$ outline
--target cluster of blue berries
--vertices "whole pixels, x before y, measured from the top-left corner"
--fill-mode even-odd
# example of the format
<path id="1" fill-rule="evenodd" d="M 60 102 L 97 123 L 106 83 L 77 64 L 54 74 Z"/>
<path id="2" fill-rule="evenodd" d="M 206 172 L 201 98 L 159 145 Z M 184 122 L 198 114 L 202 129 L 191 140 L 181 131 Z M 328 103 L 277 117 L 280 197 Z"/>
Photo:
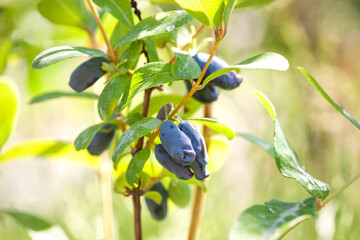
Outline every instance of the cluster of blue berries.
<path id="1" fill-rule="evenodd" d="M 183 180 L 187 180 L 191 178 L 195 175 L 195 179 L 202 180 L 210 175 L 207 166 L 209 159 L 204 138 L 200 131 L 191 123 L 188 121 L 183 121 L 177 126 L 173 123 L 169 121 L 165 121 L 161 126 L 159 136 L 162 144 L 156 145 L 155 148 L 155 154 L 156 158 L 161 165 L 169 171 L 176 175 L 176 177 Z"/>

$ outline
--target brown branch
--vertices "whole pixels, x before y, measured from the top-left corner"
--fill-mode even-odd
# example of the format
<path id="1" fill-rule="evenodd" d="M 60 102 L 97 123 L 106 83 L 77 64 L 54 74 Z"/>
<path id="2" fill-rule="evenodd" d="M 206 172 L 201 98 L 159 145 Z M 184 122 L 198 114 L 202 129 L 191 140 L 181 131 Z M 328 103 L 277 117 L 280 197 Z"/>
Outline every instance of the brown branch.
<path id="1" fill-rule="evenodd" d="M 137 7 L 137 2 L 135 0 L 131 0 L 131 7 L 134 8 L 134 13 L 138 18 L 141 22 L 142 19 L 141 14 L 141 12 Z"/>
<path id="2" fill-rule="evenodd" d="M 140 189 L 141 188 L 137 187 L 133 189 L 132 194 L 133 205 L 134 213 L 134 224 L 135 236 L 136 240 L 142 240 L 142 236 L 141 217 L 141 210 L 140 195 L 141 197 Z"/>
<path id="3" fill-rule="evenodd" d="M 86 0 L 92 12 L 97 23 L 102 34 L 108 49 L 110 56 L 111 60 L 116 64 L 118 63 L 118 60 L 114 50 L 113 49 L 107 36 L 103 26 L 101 22 L 100 16 L 99 15 L 92 1 L 93 0 Z"/>
<path id="4" fill-rule="evenodd" d="M 188 236 L 188 240 L 194 240 L 199 239 L 200 228 L 202 220 L 205 201 L 206 197 L 205 193 L 201 187 L 197 186 L 195 190 L 195 196 L 193 208 L 191 221 L 190 228 Z M 210 137 L 211 139 L 212 131 L 208 127 L 204 126 L 203 131 L 203 133 L 205 140 L 207 148 L 207 151 L 209 151 Z M 205 104 L 204 109 L 204 117 L 207 118 L 211 118 L 212 116 L 212 111 L 211 104 Z M 206 186 L 207 182 L 207 179 L 202 180 L 202 181 Z"/>

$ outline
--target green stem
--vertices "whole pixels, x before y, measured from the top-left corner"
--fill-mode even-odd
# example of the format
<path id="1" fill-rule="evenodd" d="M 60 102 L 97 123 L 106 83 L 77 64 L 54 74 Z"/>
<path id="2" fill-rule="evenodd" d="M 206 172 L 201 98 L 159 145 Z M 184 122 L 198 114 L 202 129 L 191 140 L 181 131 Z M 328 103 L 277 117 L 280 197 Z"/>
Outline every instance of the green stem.
<path id="1" fill-rule="evenodd" d="M 326 199 L 321 202 L 323 208 L 323 206 L 324 206 L 330 201 L 338 195 L 354 182 L 358 179 L 360 178 L 360 172 L 357 173 L 357 174 L 352 177 L 346 182 L 338 189 L 328 197 Z"/>

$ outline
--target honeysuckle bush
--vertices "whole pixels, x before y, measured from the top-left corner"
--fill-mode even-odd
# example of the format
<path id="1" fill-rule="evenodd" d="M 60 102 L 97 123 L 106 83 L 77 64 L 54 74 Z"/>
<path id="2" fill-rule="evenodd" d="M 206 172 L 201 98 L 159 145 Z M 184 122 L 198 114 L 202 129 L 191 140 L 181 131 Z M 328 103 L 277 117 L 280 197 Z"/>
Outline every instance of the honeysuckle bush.
<path id="1" fill-rule="evenodd" d="M 172 111 L 166 114 L 167 120 L 177 123 L 185 120 L 205 127 L 204 134 L 210 157 L 208 165 L 210 176 L 219 170 L 225 159 L 223 155 L 228 149 L 228 143 L 212 136 L 221 134 L 229 140 L 239 137 L 247 140 L 261 147 L 274 159 L 274 163 L 282 176 L 296 180 L 308 193 L 304 200 L 288 202 L 277 199 L 270 199 L 262 205 L 255 204 L 242 211 L 228 234 L 228 239 L 279 239 L 305 220 L 316 219 L 318 214 L 329 202 L 357 179 L 360 174 L 356 174 L 332 194 L 329 185 L 307 170 L 286 136 L 281 124 L 283 120 L 277 114 L 283 108 L 278 103 L 275 107 L 263 91 L 254 90 L 254 95 L 269 114 L 275 126 L 267 131 L 274 135 L 272 143 L 247 132 L 238 132 L 230 126 L 216 120 L 211 113 L 212 104 L 199 102 L 192 95 L 210 85 L 215 78 L 220 78 L 232 71 L 239 71 L 243 69 L 285 71 L 289 68 L 288 59 L 271 49 L 263 53 L 256 52 L 236 63 L 227 58 L 229 65 L 205 75 L 208 66 L 200 67 L 192 56 L 205 50 L 204 45 L 208 45 L 209 63 L 226 36 L 232 13 L 247 7 L 256 7 L 271 2 L 247 0 L 239 1 L 198 1 L 188 0 L 166 1 L 152 1 L 155 11 L 150 15 L 145 17 L 136 1 L 121 0 L 117 1 L 103 0 L 69 0 L 65 1 L 41 0 L 37 6 L 41 15 L 55 24 L 72 26 L 84 30 L 88 35 L 91 46 L 77 46 L 65 45 L 42 49 L 32 61 L 33 72 L 63 61 L 69 61 L 73 58 L 80 58 L 91 63 L 92 59 L 103 59 L 95 65 L 80 65 L 69 81 L 90 81 L 70 83 L 74 90 L 46 92 L 36 96 L 30 100 L 31 105 L 60 97 L 79 97 L 95 101 L 99 122 L 85 128 L 71 144 L 55 140 L 33 140 L 21 143 L 1 151 L 0 163 L 28 156 L 40 156 L 51 159 L 66 158 L 73 162 L 93 168 L 99 175 L 102 189 L 103 221 L 105 239 L 114 239 L 113 214 L 111 193 L 133 198 L 135 239 L 142 239 L 142 225 L 148 224 L 141 221 L 141 211 L 147 211 L 142 197 L 164 206 L 164 194 L 151 189 L 160 182 L 165 184 L 169 199 L 179 208 L 185 208 L 189 203 L 192 195 L 190 185 L 196 185 L 196 195 L 206 195 L 207 182 L 195 179 L 181 180 L 160 165 L 154 155 L 154 146 L 161 143 L 158 134 L 163 121 L 155 117 L 159 110 L 167 104 L 172 105 Z M 2 117 L 0 121 L 0 149 L 10 135 L 16 118 L 19 95 L 16 87 L 9 79 L 1 78 L 0 83 L 0 109 Z M 5 222 L 19 229 L 19 239 L 30 239 L 27 231 L 42 231 L 53 225 L 45 219 L 24 212 L 5 210 L 0 212 Z M 360 124 L 327 94 L 311 74 L 301 67 L 297 70 L 308 80 L 330 105 L 354 125 L 354 130 L 360 130 Z M 201 213 L 196 213 L 197 208 L 204 208 L 199 199 L 195 197 L 194 214 L 190 223 L 189 239 L 196 239 L 200 230 Z M 88 154 L 95 138 L 112 130 L 108 141 L 94 157 Z M 114 19 L 115 24 L 112 33 L 103 29 L 102 17 L 109 13 Z M 176 92 L 172 85 L 178 81 L 192 81 L 190 89 L 181 93 Z M 99 95 L 91 92 L 91 85 L 101 78 L 105 81 Z M 203 42 L 198 42 L 197 37 L 204 33 L 205 28 L 213 34 Z M 206 113 L 202 119 L 193 115 L 204 108 Z M 0 230 L 1 239 L 8 239 L 8 233 Z M 96 38 L 96 31 L 101 31 L 103 42 Z M 244 79 L 239 88 L 252 79 Z M 226 90 L 221 90 L 219 94 L 226 94 Z M 107 130 L 106 126 L 111 126 L 111 130 Z"/>

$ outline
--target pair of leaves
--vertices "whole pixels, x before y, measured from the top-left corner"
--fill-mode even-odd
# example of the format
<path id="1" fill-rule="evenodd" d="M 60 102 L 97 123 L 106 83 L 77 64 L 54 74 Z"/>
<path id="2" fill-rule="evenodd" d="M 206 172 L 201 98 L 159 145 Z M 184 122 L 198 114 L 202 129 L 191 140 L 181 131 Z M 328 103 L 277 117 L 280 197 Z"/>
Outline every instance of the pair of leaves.
<path id="1" fill-rule="evenodd" d="M 267 69 L 272 70 L 285 71 L 289 68 L 289 64 L 286 58 L 279 54 L 271 52 L 267 52 L 263 53 L 247 59 L 233 66 L 226 67 L 218 70 L 211 74 L 203 81 L 202 85 L 203 87 L 212 80 L 222 75 L 234 70 L 245 69 Z"/>
<path id="2" fill-rule="evenodd" d="M 18 98 L 19 94 L 17 89 L 15 85 L 8 79 L 0 76 L 0 134 L 0 150 L 5 143 L 9 137 L 13 129 L 14 124 L 16 121 L 18 109 L 19 102 Z"/>
<path id="3" fill-rule="evenodd" d="M 229 240 L 235 240 L 263 239 L 272 240 L 281 239 L 286 233 L 302 222 L 310 218 L 317 219 L 316 208 L 316 198 L 310 197 L 300 202 L 294 203 L 283 202 L 276 199 L 266 202 L 265 205 L 254 205 L 242 212 L 233 226 L 230 233 Z"/>

